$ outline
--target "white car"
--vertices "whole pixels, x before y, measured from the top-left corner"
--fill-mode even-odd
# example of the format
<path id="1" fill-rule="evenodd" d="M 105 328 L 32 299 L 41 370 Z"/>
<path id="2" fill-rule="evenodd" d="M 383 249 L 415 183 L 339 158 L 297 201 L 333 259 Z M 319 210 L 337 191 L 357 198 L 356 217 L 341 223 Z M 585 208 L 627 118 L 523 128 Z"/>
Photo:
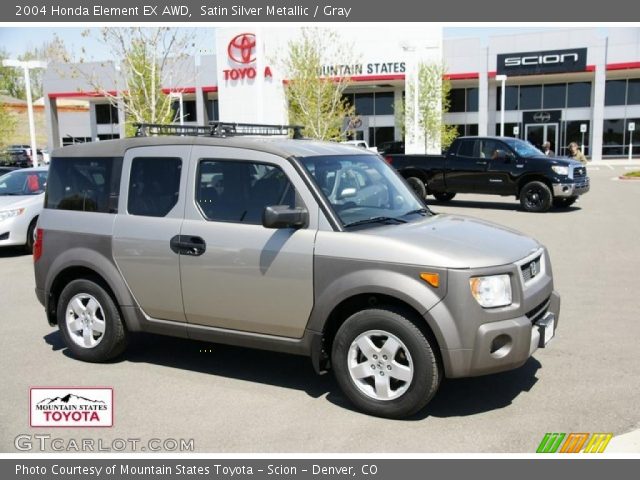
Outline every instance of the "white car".
<path id="1" fill-rule="evenodd" d="M 377 153 L 378 153 L 378 149 L 375 147 L 369 147 L 368 143 L 366 141 L 362 140 L 350 140 L 346 141 L 342 141 L 341 143 L 343 144 L 350 145 L 367 150 Z"/>
<path id="2" fill-rule="evenodd" d="M 36 168 L 28 168 L 15 170 L 0 177 L 0 247 L 9 246 L 23 245 L 28 252 L 32 251 L 37 220 L 43 208 L 44 195 L 48 172 L 48 167 L 40 167 Z"/>

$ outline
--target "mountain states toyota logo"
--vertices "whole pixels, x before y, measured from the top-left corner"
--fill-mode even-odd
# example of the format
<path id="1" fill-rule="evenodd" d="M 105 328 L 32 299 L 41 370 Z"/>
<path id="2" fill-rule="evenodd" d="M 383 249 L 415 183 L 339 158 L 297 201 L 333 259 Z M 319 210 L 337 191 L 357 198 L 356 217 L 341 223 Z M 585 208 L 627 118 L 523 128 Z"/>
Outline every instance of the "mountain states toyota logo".
<path id="1" fill-rule="evenodd" d="M 246 64 L 252 63 L 256 60 L 255 56 L 256 38 L 255 34 L 251 33 L 243 33 L 236 36 L 229 42 L 227 51 L 230 59 L 237 63 Z"/>
<path id="2" fill-rule="evenodd" d="M 53 388 L 41 387 L 31 387 L 30 392 L 30 427 L 113 427 L 113 389 L 104 387 L 72 387 L 68 388 L 62 387 Z"/>

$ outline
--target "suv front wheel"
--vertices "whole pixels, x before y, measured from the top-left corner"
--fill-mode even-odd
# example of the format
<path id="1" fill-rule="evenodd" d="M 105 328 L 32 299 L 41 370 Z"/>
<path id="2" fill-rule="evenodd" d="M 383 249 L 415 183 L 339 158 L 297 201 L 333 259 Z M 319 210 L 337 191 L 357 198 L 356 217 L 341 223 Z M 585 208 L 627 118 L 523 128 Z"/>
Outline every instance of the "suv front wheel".
<path id="1" fill-rule="evenodd" d="M 401 310 L 379 308 L 360 311 L 348 318 L 339 329 L 334 340 L 332 351 L 332 364 L 337 381 L 345 394 L 360 410 L 373 415 L 391 418 L 402 418 L 415 414 L 428 403 L 437 391 L 441 377 L 441 369 L 434 349 L 436 344 L 411 320 L 413 316 Z"/>
<path id="2" fill-rule="evenodd" d="M 82 360 L 90 362 L 102 362 L 110 360 L 122 353 L 126 345 L 126 332 L 118 309 L 112 298 L 100 284 L 87 279 L 78 279 L 69 283 L 62 291 L 58 304 L 57 316 L 59 328 L 67 346 L 76 357 Z"/>

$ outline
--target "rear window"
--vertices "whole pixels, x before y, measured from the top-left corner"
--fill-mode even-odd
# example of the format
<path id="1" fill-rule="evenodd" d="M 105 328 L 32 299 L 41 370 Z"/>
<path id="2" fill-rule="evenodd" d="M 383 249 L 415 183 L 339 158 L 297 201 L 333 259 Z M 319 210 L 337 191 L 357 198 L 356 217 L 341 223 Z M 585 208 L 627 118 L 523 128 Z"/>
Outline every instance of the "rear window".
<path id="1" fill-rule="evenodd" d="M 54 209 L 106 213 L 117 213 L 122 162 L 122 158 L 103 157 L 97 158 L 89 158 L 53 158 L 50 165 L 45 200 L 45 208 Z"/>

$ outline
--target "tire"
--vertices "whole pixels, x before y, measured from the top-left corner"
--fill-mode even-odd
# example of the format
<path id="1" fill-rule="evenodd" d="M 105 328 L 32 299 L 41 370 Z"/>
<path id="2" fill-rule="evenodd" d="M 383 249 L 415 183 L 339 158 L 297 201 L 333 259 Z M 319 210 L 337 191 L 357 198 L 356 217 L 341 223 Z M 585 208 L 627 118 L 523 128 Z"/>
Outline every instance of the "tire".
<path id="1" fill-rule="evenodd" d="M 338 330 L 334 339 L 331 358 L 335 377 L 343 392 L 357 408 L 366 413 L 377 416 L 397 419 L 411 416 L 423 408 L 436 393 L 442 376 L 440 363 L 434 350 L 436 345 L 432 336 L 421 330 L 408 312 L 391 308 L 379 308 L 359 311 L 347 319 Z M 384 358 L 385 348 L 390 345 L 398 345 L 395 356 Z"/>
<path id="2" fill-rule="evenodd" d="M 544 212 L 548 211 L 552 204 L 552 194 L 548 186 L 542 182 L 538 181 L 532 181 L 524 185 L 520 192 L 520 202 L 524 210 L 530 212 Z"/>
<path id="3" fill-rule="evenodd" d="M 103 362 L 113 359 L 122 353 L 126 346 L 127 334 L 119 311 L 111 296 L 100 284 L 88 279 L 78 279 L 70 282 L 63 290 L 58 301 L 57 316 L 59 328 L 67 346 L 74 356 L 81 360 L 89 362 Z M 84 328 L 82 314 L 87 314 L 86 320 L 91 328 Z M 77 326 L 80 330 L 75 330 L 72 326 Z"/>
<path id="4" fill-rule="evenodd" d="M 24 247 L 26 254 L 32 254 L 35 241 L 36 228 L 38 216 L 31 221 L 27 230 L 26 241 Z"/>
<path id="5" fill-rule="evenodd" d="M 445 202 L 452 200 L 455 196 L 456 195 L 455 193 L 439 192 L 433 192 L 433 195 L 438 201 Z"/>
<path id="6" fill-rule="evenodd" d="M 408 177 L 406 180 L 407 182 L 418 196 L 419 198 L 424 200 L 427 195 L 427 191 L 425 183 L 417 177 Z"/>
<path id="7" fill-rule="evenodd" d="M 559 198 L 554 198 L 553 201 L 553 206 L 557 208 L 567 208 L 574 204 L 577 201 L 578 197 L 561 197 Z"/>

